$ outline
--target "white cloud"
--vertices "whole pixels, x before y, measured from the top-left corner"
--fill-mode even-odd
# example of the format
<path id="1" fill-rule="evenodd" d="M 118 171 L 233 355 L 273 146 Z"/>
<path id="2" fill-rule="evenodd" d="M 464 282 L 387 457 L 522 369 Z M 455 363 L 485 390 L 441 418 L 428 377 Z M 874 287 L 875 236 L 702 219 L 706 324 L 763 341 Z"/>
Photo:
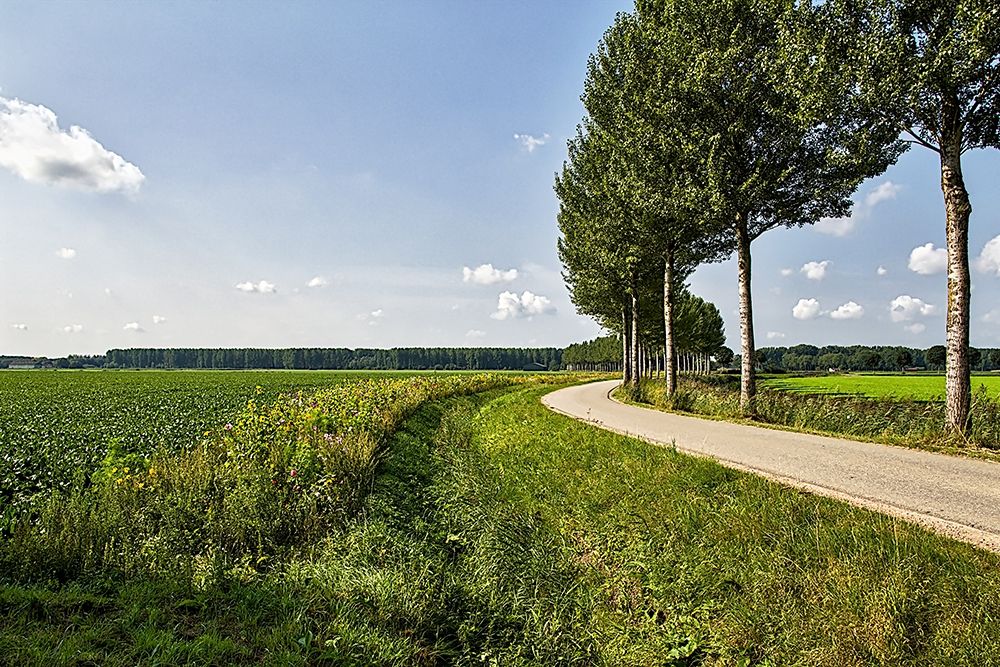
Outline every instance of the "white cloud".
<path id="1" fill-rule="evenodd" d="M 529 319 L 536 315 L 552 313 L 556 311 L 547 297 L 535 294 L 526 290 L 519 297 L 516 293 L 507 291 L 501 293 L 498 297 L 497 310 L 490 317 L 499 320 L 525 318 Z"/>
<path id="2" fill-rule="evenodd" d="M 55 252 L 58 258 L 65 259 L 71 259 L 75 258 L 76 254 L 76 250 L 72 248 L 62 247 Z"/>
<path id="3" fill-rule="evenodd" d="M 59 129 L 56 113 L 46 107 L 0 96 L 0 165 L 28 182 L 39 184 L 55 185 L 82 190 L 102 192 L 122 191 L 136 192 L 146 178 L 139 168 L 103 146 L 92 137 L 87 130 L 75 125 L 66 130 Z"/>
<path id="4" fill-rule="evenodd" d="M 882 276 L 887 275 L 888 271 L 884 266 L 880 265 L 877 269 L 876 273 L 877 273 L 878 276 Z"/>
<path id="5" fill-rule="evenodd" d="M 316 288 L 323 287 L 329 285 L 329 280 L 325 277 L 317 275 L 308 281 L 309 282 L 305 285 L 310 288 Z"/>
<path id="6" fill-rule="evenodd" d="M 878 185 L 867 194 L 863 203 L 870 209 L 884 201 L 894 200 L 902 188 L 898 185 L 890 181 L 884 181 Z"/>
<path id="7" fill-rule="evenodd" d="M 774 331 L 768 331 L 766 334 L 767 339 L 771 340 L 778 339 L 784 339 L 786 335 L 782 332 Z"/>
<path id="8" fill-rule="evenodd" d="M 540 146 L 544 145 L 549 141 L 550 137 L 549 133 L 545 133 L 539 137 L 529 134 L 524 134 L 514 133 L 513 138 L 520 143 L 522 149 L 530 153 Z"/>
<path id="9" fill-rule="evenodd" d="M 509 269 L 505 270 L 494 268 L 492 264 L 488 263 L 479 266 L 474 269 L 467 267 L 463 267 L 463 281 L 481 285 L 490 285 L 502 282 L 510 282 L 516 279 L 519 275 L 517 269 Z"/>
<path id="10" fill-rule="evenodd" d="M 106 287 L 103 291 L 106 296 L 112 296 L 113 294 L 113 290 L 112 292 L 111 288 Z"/>
<path id="11" fill-rule="evenodd" d="M 912 321 L 918 317 L 934 315 L 936 312 L 936 307 L 930 304 L 925 303 L 921 299 L 912 297 L 908 295 L 901 295 L 893 299 L 890 305 L 890 317 L 893 322 L 897 322 Z"/>
<path id="12" fill-rule="evenodd" d="M 123 325 L 123 330 L 128 331 L 140 333 L 145 330 L 140 326 L 138 322 L 130 322 Z"/>
<path id="13" fill-rule="evenodd" d="M 935 248 L 932 242 L 911 250 L 908 266 L 909 269 L 921 275 L 930 275 L 945 271 L 947 267 L 947 251 L 943 248 Z"/>
<path id="14" fill-rule="evenodd" d="M 1000 234 L 986 243 L 978 258 L 975 263 L 976 268 L 983 273 L 993 273 L 1000 278 Z"/>
<path id="15" fill-rule="evenodd" d="M 28 325 L 23 323 L 16 323 L 11 325 L 11 328 L 22 331 L 27 331 L 28 329 Z"/>
<path id="16" fill-rule="evenodd" d="M 478 339 L 482 338 L 486 336 L 486 332 L 481 330 L 473 329 L 468 330 L 465 335 L 468 338 Z"/>
<path id="17" fill-rule="evenodd" d="M 79 333 L 83 331 L 83 325 L 79 324 L 71 324 L 63 327 L 63 331 L 66 333 Z"/>
<path id="18" fill-rule="evenodd" d="M 794 272 L 794 270 L 790 268 L 784 268 L 780 270 L 780 274 L 785 277 L 791 276 Z"/>
<path id="19" fill-rule="evenodd" d="M 163 316 L 154 314 L 152 317 L 152 320 L 155 326 L 156 325 L 161 324 L 166 322 L 167 318 Z"/>
<path id="20" fill-rule="evenodd" d="M 895 199 L 898 193 L 902 190 L 901 186 L 889 181 L 884 181 L 868 192 L 862 201 L 854 203 L 851 215 L 843 218 L 823 218 L 814 225 L 816 232 L 837 236 L 846 236 L 854 229 L 859 221 L 870 219 L 874 208 L 883 202 Z"/>
<path id="21" fill-rule="evenodd" d="M 238 283 L 235 287 L 239 290 L 249 293 L 255 293 L 268 294 L 276 292 L 276 285 L 265 280 L 261 280 L 256 283 L 249 281 Z"/>
<path id="22" fill-rule="evenodd" d="M 830 313 L 831 318 L 840 320 L 845 319 L 858 319 L 862 317 L 864 313 L 864 308 L 860 305 L 853 301 L 846 302 Z"/>
<path id="23" fill-rule="evenodd" d="M 824 260 L 819 262 L 811 261 L 805 264 L 801 267 L 800 272 L 806 275 L 807 279 L 819 281 L 825 277 L 827 269 L 831 263 L 829 260 Z"/>
<path id="24" fill-rule="evenodd" d="M 913 334 L 917 334 L 921 333 L 926 330 L 926 326 L 922 323 L 912 323 L 914 324 L 905 325 L 904 328 L 907 331 Z"/>
<path id="25" fill-rule="evenodd" d="M 794 318 L 801 320 L 808 320 L 817 317 L 820 313 L 820 303 L 815 299 L 812 298 L 808 299 L 800 299 L 797 304 L 793 307 L 792 312 Z"/>

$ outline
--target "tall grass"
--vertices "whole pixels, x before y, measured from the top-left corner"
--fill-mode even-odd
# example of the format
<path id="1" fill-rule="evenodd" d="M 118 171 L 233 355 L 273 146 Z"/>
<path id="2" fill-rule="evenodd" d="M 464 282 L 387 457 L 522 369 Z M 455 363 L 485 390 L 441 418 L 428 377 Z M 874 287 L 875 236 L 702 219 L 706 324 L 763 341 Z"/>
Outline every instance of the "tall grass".
<path id="1" fill-rule="evenodd" d="M 980 387 L 972 396 L 972 428 L 964 437 L 948 435 L 945 428 L 945 407 L 943 402 L 812 394 L 765 389 L 759 390 L 756 399 L 757 419 L 762 422 L 801 430 L 816 431 L 921 448 L 980 450 L 987 454 L 1000 453 L 1000 401 L 991 398 L 984 387 Z M 675 396 L 667 396 L 664 382 L 648 380 L 642 382 L 638 393 L 632 399 L 666 409 L 729 419 L 740 419 L 738 380 L 725 376 L 703 378 L 682 378 Z"/>
<path id="2" fill-rule="evenodd" d="M 316 391 L 283 396 L 270 404 L 251 400 L 235 420 L 208 433 L 184 452 L 160 451 L 149 457 L 111 447 L 100 469 L 67 492 L 53 492 L 12 518 L 0 543 L 0 570 L 20 581 L 54 579 L 64 581 L 89 573 L 170 574 L 205 583 L 227 575 L 267 570 L 286 553 L 309 544 L 356 514 L 370 490 L 386 440 L 420 404 L 448 396 L 481 392 L 523 380 L 497 375 L 365 380 Z"/>

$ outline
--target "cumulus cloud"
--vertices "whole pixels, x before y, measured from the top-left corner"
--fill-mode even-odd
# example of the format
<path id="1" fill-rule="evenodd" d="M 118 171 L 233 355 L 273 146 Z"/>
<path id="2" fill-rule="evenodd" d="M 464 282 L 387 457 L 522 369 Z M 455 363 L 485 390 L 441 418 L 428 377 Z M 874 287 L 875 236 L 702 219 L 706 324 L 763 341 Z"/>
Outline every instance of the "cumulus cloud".
<path id="1" fill-rule="evenodd" d="M 800 270 L 808 279 L 817 281 L 822 280 L 825 276 L 828 268 L 831 263 L 829 260 L 824 260 L 819 262 L 811 261 L 803 265 Z"/>
<path id="2" fill-rule="evenodd" d="M 975 263 L 976 268 L 983 273 L 992 273 L 1000 278 L 1000 234 L 986 243 Z"/>
<path id="3" fill-rule="evenodd" d="M 315 288 L 324 287 L 329 285 L 329 281 L 326 277 L 317 275 L 308 281 L 309 282 L 305 285 L 310 288 Z"/>
<path id="4" fill-rule="evenodd" d="M 791 276 L 794 272 L 794 270 L 790 268 L 784 268 L 780 270 L 780 274 L 785 277 Z"/>
<path id="5" fill-rule="evenodd" d="M 139 333 L 143 332 L 144 330 L 138 322 L 129 322 L 123 325 L 123 330 L 128 331 Z"/>
<path id="6" fill-rule="evenodd" d="M 864 204 L 869 208 L 873 207 L 884 201 L 894 200 L 902 187 L 890 181 L 884 181 L 868 192 L 864 200 Z"/>
<path id="7" fill-rule="evenodd" d="M 878 276 L 882 276 L 887 275 L 888 271 L 884 266 L 880 265 L 877 269 L 876 272 Z"/>
<path id="8" fill-rule="evenodd" d="M 74 259 L 77 253 L 75 249 L 66 247 L 62 247 L 56 251 L 57 258 L 66 259 Z"/>
<path id="9" fill-rule="evenodd" d="M 472 269 L 468 267 L 463 267 L 463 282 L 484 285 L 490 285 L 502 282 L 510 282 L 516 279 L 519 274 L 517 269 L 509 269 L 505 270 L 494 268 L 491 263 L 486 263 Z"/>
<path id="10" fill-rule="evenodd" d="M 766 338 L 770 340 L 779 339 L 785 338 L 785 334 L 783 332 L 775 331 L 768 331 L 766 334 Z"/>
<path id="11" fill-rule="evenodd" d="M 23 323 L 16 323 L 11 325 L 11 328 L 22 331 L 27 331 L 28 329 L 28 325 Z"/>
<path id="12" fill-rule="evenodd" d="M 465 333 L 466 338 L 478 339 L 482 338 L 486 336 L 486 332 L 481 330 L 475 329 L 471 329 Z"/>
<path id="13" fill-rule="evenodd" d="M 797 304 L 793 307 L 792 312 L 794 318 L 801 320 L 808 320 L 817 317 L 820 313 L 820 303 L 815 299 L 812 298 L 808 299 L 800 299 Z"/>
<path id="14" fill-rule="evenodd" d="M 883 181 L 868 192 L 860 202 L 855 201 L 851 215 L 843 218 L 822 218 L 814 227 L 818 232 L 835 236 L 845 236 L 855 229 L 858 222 L 869 219 L 872 215 L 873 211 L 880 203 L 895 199 L 902 188 L 891 181 Z"/>
<path id="15" fill-rule="evenodd" d="M 255 283 L 251 281 L 242 282 L 235 285 L 238 290 L 249 293 L 255 293 L 268 294 L 276 292 L 276 285 L 265 280 L 260 280 L 259 282 Z"/>
<path id="16" fill-rule="evenodd" d="M 830 313 L 831 318 L 840 320 L 847 319 L 858 319 L 862 317 L 864 313 L 864 308 L 860 305 L 853 301 L 846 302 Z"/>
<path id="17" fill-rule="evenodd" d="M 513 137 L 521 146 L 523 150 L 529 153 L 533 153 L 535 149 L 547 143 L 551 137 L 547 132 L 540 136 L 536 136 L 529 134 L 523 134 L 515 133 Z"/>
<path id="18" fill-rule="evenodd" d="M 165 323 L 167 320 L 167 318 L 163 316 L 154 314 L 152 317 L 152 322 L 153 320 L 154 325 Z"/>
<path id="19" fill-rule="evenodd" d="M 930 275 L 945 271 L 947 267 L 947 251 L 943 248 L 935 248 L 932 242 L 915 248 L 911 251 L 908 266 L 909 269 L 921 275 Z"/>
<path id="20" fill-rule="evenodd" d="M 900 322 L 911 321 L 919 317 L 932 315 L 936 314 L 936 307 L 930 304 L 925 303 L 921 299 L 912 297 L 908 295 L 901 295 L 893 299 L 890 305 L 890 317 L 893 322 Z"/>
<path id="21" fill-rule="evenodd" d="M 63 331 L 66 333 L 79 333 L 83 331 L 83 325 L 79 324 L 71 324 L 63 327 Z"/>
<path id="22" fill-rule="evenodd" d="M 914 323 L 904 326 L 905 330 L 913 334 L 917 334 L 921 333 L 926 330 L 926 326 L 922 323 Z"/>
<path id="23" fill-rule="evenodd" d="M 95 192 L 136 192 L 146 178 L 139 168 L 105 147 L 93 138 L 87 130 L 75 125 L 66 130 L 59 128 L 56 114 L 46 107 L 0 96 L 0 165 L 26 181 L 38 184 L 54 185 Z"/>
<path id="24" fill-rule="evenodd" d="M 506 291 L 499 294 L 497 309 L 490 317 L 499 320 L 525 318 L 529 319 L 536 315 L 553 313 L 555 309 L 551 304 L 550 299 L 544 296 L 534 294 L 526 290 L 519 297 L 515 292 Z"/>

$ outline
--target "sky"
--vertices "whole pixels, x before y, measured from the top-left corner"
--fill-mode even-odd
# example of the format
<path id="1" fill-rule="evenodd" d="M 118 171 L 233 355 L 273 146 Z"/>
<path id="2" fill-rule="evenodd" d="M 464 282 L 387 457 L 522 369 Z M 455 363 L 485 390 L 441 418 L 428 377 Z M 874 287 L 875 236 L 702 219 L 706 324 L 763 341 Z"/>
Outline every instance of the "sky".
<path id="1" fill-rule="evenodd" d="M 99 353 L 114 347 L 221 347 L 562 346 L 600 334 L 596 324 L 575 313 L 559 273 L 554 179 L 583 110 L 579 100 L 588 56 L 625 2 L 375 2 L 230 3 L 3 3 L 0 43 L 0 354 L 49 355 Z M 754 243 L 755 325 L 758 345 L 897 344 L 924 347 L 944 342 L 944 217 L 936 154 L 915 147 L 885 174 L 861 185 L 852 217 L 807 228 L 770 231 Z M 972 199 L 973 345 L 1000 347 L 1000 151 L 974 151 L 965 156 L 965 175 Z M 720 306 L 729 344 L 738 350 L 737 284 L 734 260 L 700 268 L 690 279 L 692 291 Z"/>

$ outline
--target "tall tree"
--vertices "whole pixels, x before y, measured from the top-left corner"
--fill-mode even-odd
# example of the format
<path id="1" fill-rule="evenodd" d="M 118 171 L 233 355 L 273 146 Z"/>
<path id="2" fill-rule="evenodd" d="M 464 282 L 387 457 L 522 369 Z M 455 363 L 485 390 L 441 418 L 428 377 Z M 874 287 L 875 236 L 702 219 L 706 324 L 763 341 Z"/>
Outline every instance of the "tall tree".
<path id="1" fill-rule="evenodd" d="M 751 280 L 751 242 L 770 229 L 813 224 L 823 217 L 846 215 L 850 207 L 850 196 L 864 178 L 882 172 L 899 154 L 891 146 L 894 135 L 885 136 L 884 128 L 846 122 L 846 109 L 836 102 L 843 97 L 835 87 L 842 79 L 825 75 L 833 65 L 815 54 L 815 6 L 793 0 L 727 0 L 705 4 L 696 0 L 637 0 L 637 11 L 658 33 L 659 62 L 670 63 L 680 74 L 668 79 L 671 112 L 687 129 L 685 145 L 695 177 L 690 181 L 707 208 L 726 220 L 737 256 L 741 329 L 741 410 L 753 416 L 756 389 Z"/>
<path id="2" fill-rule="evenodd" d="M 857 83 L 857 99 L 874 118 L 881 118 L 907 137 L 908 141 L 938 154 L 946 218 L 948 305 L 946 331 L 946 379 L 947 425 L 954 432 L 964 432 L 970 425 L 970 362 L 969 358 L 970 292 L 968 237 L 972 207 L 963 176 L 962 155 L 971 148 L 1000 148 L 1000 7 L 995 0 L 831 0 L 831 16 L 840 30 Z"/>

